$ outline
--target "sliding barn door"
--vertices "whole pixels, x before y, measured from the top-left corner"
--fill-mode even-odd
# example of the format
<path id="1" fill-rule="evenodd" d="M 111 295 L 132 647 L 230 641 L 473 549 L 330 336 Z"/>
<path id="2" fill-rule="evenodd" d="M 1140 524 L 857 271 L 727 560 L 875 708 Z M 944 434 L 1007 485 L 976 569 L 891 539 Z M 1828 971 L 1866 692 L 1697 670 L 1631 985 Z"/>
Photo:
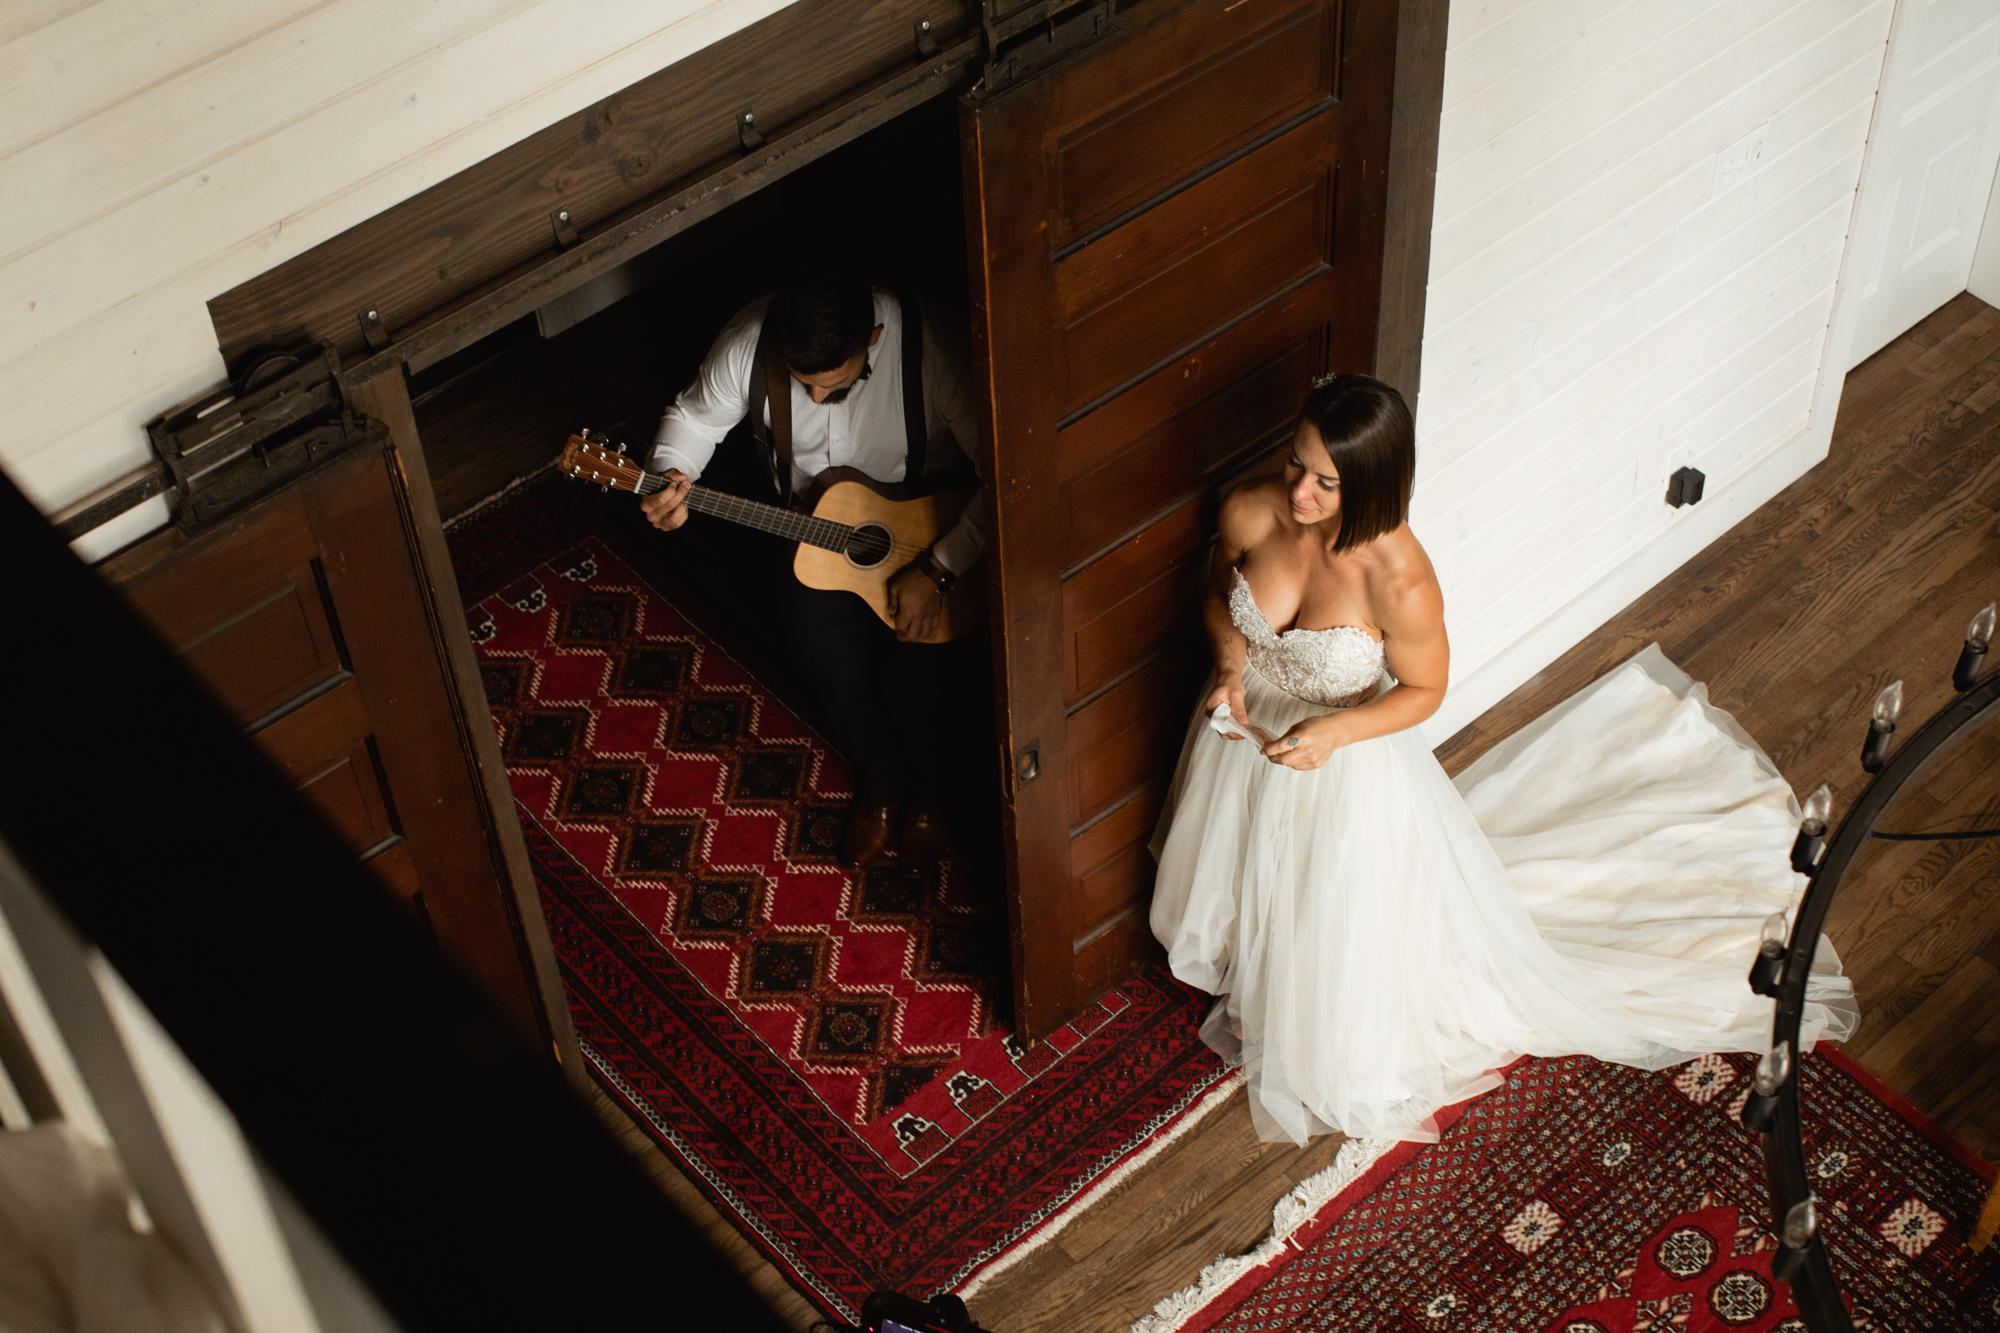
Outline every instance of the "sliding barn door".
<path id="1" fill-rule="evenodd" d="M 1026 1036 L 1041 1038 L 1158 953 L 1146 921 L 1155 865 L 1147 849 L 1197 693 L 1210 666 L 1199 616 L 1218 498 L 1233 481 L 1270 464 L 1314 375 L 1372 368 L 1382 245 L 1382 205 L 1396 27 L 1394 0 L 1156 0 L 1107 14 L 1097 5 L 1062 14 L 1011 66 L 1005 53 L 962 108 L 975 337 L 982 343 L 1002 741 L 1010 777 L 1006 809 L 1017 1015 Z M 1075 43 L 1074 52 L 1036 75 L 1019 71 Z"/>

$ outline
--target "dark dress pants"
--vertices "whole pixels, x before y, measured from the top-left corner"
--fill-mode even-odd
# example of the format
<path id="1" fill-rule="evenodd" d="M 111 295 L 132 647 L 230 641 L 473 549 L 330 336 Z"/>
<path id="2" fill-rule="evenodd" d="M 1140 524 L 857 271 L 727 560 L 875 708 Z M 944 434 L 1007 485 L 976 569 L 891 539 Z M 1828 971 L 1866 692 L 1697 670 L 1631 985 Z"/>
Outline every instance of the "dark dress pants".
<path id="1" fill-rule="evenodd" d="M 848 758 L 854 770 L 857 804 L 865 808 L 901 803 L 904 807 L 937 810 L 949 783 L 949 758 L 956 746 L 946 718 L 958 657 L 952 646 L 902 643 L 865 602 L 853 593 L 806 588 L 787 570 L 778 581 L 784 590 L 784 629 L 794 666 L 815 691 L 834 734 L 829 738 Z"/>

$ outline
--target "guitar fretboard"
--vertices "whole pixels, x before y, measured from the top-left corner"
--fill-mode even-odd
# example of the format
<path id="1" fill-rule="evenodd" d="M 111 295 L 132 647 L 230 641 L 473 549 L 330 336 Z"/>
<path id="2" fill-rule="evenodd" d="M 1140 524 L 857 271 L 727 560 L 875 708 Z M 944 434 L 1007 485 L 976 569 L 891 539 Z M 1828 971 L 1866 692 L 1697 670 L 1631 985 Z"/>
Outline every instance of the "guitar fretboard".
<path id="1" fill-rule="evenodd" d="M 850 526 L 698 486 L 691 486 L 686 501 L 691 510 L 748 526 L 761 531 L 836 552 L 846 551 L 856 531 Z M 641 495 L 654 493 L 668 485 L 664 474 L 647 473 L 634 489 Z"/>

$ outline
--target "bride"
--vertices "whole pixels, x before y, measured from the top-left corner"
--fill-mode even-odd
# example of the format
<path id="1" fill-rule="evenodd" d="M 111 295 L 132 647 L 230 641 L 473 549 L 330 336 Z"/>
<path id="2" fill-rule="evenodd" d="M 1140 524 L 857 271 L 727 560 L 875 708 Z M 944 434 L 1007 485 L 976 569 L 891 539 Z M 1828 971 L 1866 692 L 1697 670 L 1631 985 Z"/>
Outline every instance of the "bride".
<path id="1" fill-rule="evenodd" d="M 1767 917 L 1792 908 L 1800 882 L 1786 859 L 1799 814 L 1788 787 L 1752 739 L 1652 647 L 1508 740 L 1452 783 L 1414 729 L 1441 705 L 1450 659 L 1437 576 L 1405 519 L 1414 476 L 1413 421 L 1397 391 L 1367 376 L 1339 375 L 1317 382 L 1305 401 L 1283 477 L 1237 489 L 1224 504 L 1205 616 L 1216 668 L 1191 727 L 1155 845 L 1160 867 L 1150 921 L 1177 977 L 1218 997 L 1203 1038 L 1245 1069 L 1259 1134 L 1303 1143 L 1313 1133 L 1434 1140 L 1434 1110 L 1498 1084 L 1496 1071 L 1520 1055 L 1578 1054 L 1658 1070 L 1709 1052 L 1763 1050 L 1773 1002 L 1752 995 L 1745 979 Z M 1859 1017 L 1830 945 L 1822 939 L 1802 1042 L 1848 1036 Z"/>

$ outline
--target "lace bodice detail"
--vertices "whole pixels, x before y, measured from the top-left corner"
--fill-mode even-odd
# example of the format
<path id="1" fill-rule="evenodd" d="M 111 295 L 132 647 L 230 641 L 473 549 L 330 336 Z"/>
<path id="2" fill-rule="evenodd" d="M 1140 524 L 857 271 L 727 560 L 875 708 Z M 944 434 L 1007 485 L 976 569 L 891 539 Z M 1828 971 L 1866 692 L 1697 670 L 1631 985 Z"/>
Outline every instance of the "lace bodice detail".
<path id="1" fill-rule="evenodd" d="M 1367 701 L 1384 669 L 1383 646 L 1358 627 L 1342 626 L 1320 629 L 1291 629 L 1281 634 L 1273 630 L 1240 571 L 1234 572 L 1229 604 L 1233 624 L 1247 637 L 1249 664 L 1280 690 L 1310 702 L 1332 707 L 1351 707 Z"/>

